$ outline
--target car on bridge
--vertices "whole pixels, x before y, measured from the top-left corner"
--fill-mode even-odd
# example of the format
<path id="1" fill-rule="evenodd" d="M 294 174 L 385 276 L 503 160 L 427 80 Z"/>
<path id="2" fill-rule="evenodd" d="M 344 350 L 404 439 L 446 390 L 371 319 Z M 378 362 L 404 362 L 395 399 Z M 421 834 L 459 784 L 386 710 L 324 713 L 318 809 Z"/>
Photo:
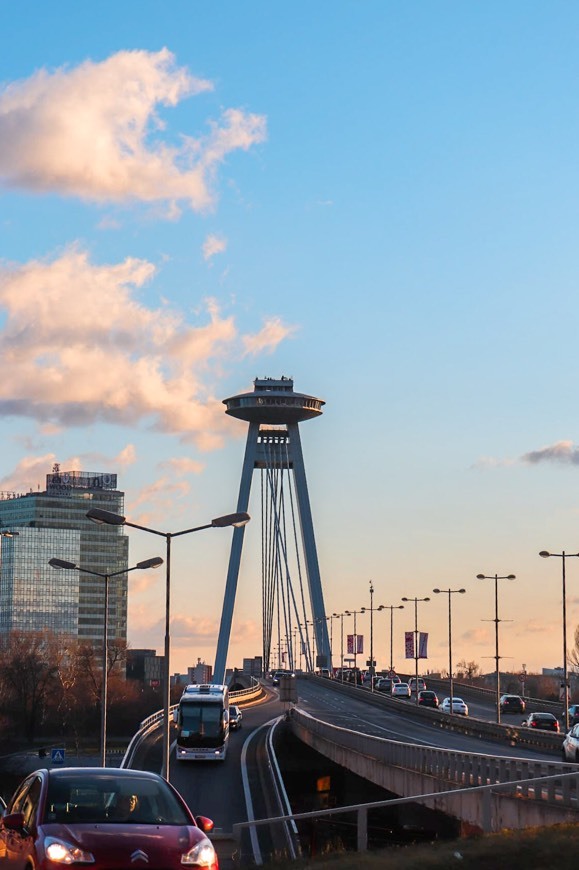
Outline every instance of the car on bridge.
<path id="1" fill-rule="evenodd" d="M 522 726 L 536 729 L 552 731 L 559 734 L 560 728 L 558 720 L 554 714 L 547 712 L 531 712 L 522 723 Z"/>
<path id="2" fill-rule="evenodd" d="M 45 869 L 63 865 L 82 865 L 96 868 L 141 866 L 162 867 L 166 870 L 181 868 L 186 865 L 218 870 L 217 854 L 207 835 L 213 828 L 213 821 L 202 816 L 194 816 L 177 790 L 157 774 L 127 769 L 78 767 L 70 768 L 40 769 L 28 775 L 17 788 L 0 819 L 0 853 L 6 860 L 5 866 Z"/>
<path id="3" fill-rule="evenodd" d="M 520 696 L 511 694 L 505 694 L 500 697 L 499 704 L 501 714 L 502 713 L 517 713 L 521 714 L 525 712 L 526 708 L 526 703 Z"/>
<path id="4" fill-rule="evenodd" d="M 563 761 L 571 761 L 579 764 L 579 724 L 576 724 L 570 729 L 565 738 L 562 745 L 562 757 Z"/>
<path id="5" fill-rule="evenodd" d="M 242 712 L 238 705 L 230 705 L 229 710 L 229 726 L 231 730 L 237 730 L 241 728 Z"/>
<path id="6" fill-rule="evenodd" d="M 439 701 L 438 697 L 434 691 L 430 690 L 424 690 L 418 692 L 418 706 L 425 706 L 435 708 L 439 708 Z"/>
<path id="7" fill-rule="evenodd" d="M 569 719 L 569 725 L 571 726 L 579 723 L 579 704 L 571 704 L 568 709 Z"/>
<path id="8" fill-rule="evenodd" d="M 408 682 L 412 693 L 416 693 L 416 688 L 418 685 L 418 690 L 419 692 L 426 689 L 426 684 L 423 678 L 418 677 L 418 682 L 415 677 L 411 677 Z"/>
<path id="9" fill-rule="evenodd" d="M 392 697 L 405 697 L 410 698 L 411 694 L 410 686 L 406 683 L 402 682 L 392 684 L 391 693 Z"/>
<path id="10" fill-rule="evenodd" d="M 441 712 L 457 714 L 467 716 L 469 715 L 468 705 L 464 701 L 462 698 L 454 696 L 452 699 L 452 707 L 450 696 L 444 699 L 440 708 Z"/>

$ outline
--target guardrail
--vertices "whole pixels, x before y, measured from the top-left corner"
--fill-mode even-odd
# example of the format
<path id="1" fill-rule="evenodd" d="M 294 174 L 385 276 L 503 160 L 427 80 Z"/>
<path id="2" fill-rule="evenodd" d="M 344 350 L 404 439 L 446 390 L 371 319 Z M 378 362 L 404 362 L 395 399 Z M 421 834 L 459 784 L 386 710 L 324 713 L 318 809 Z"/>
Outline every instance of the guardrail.
<path id="1" fill-rule="evenodd" d="M 468 695 L 481 698 L 491 701 L 496 700 L 496 689 L 453 681 L 454 694 L 459 696 Z M 527 696 L 521 695 L 527 706 L 532 707 L 533 711 L 551 712 L 560 718 L 563 714 L 563 704 L 559 702 L 533 698 Z M 432 678 L 427 675 L 423 677 L 428 687 L 436 690 L 448 696 L 450 694 L 449 689 L 449 681 L 436 678 Z M 501 690 L 501 694 L 518 694 L 515 692 L 509 692 Z M 401 677 L 408 680 L 411 677 Z"/>
<path id="2" fill-rule="evenodd" d="M 439 710 L 420 706 L 415 703 L 402 701 L 379 692 L 371 692 L 369 688 L 358 686 L 308 674 L 303 678 L 322 682 L 334 691 L 348 694 L 355 693 L 359 697 L 363 697 L 364 701 L 374 706 L 395 710 L 399 712 L 403 709 L 405 714 L 427 721 L 434 727 L 471 736 L 482 737 L 514 746 L 518 745 L 538 748 L 560 756 L 564 735 L 507 724 L 492 723 L 473 717 L 465 717 L 443 713 Z"/>

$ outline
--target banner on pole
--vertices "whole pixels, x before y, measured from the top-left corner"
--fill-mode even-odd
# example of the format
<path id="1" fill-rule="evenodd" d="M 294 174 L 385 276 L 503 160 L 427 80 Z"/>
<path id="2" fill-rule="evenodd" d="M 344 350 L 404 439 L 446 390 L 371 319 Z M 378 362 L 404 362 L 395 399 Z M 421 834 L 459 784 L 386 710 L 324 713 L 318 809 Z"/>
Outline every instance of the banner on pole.
<path id="1" fill-rule="evenodd" d="M 415 657 L 414 652 L 414 632 L 410 631 L 405 633 L 405 658 L 409 659 L 413 659 Z"/>
<path id="2" fill-rule="evenodd" d="M 419 648 L 418 657 L 426 659 L 427 657 L 428 633 L 420 632 L 419 637 Z"/>
<path id="3" fill-rule="evenodd" d="M 349 654 L 353 654 L 354 652 L 354 635 L 348 634 L 347 637 L 347 653 Z"/>
<path id="4" fill-rule="evenodd" d="M 363 639 L 364 641 L 363 635 L 356 635 L 356 643 L 357 647 L 356 650 L 357 654 L 362 654 L 363 652 Z"/>

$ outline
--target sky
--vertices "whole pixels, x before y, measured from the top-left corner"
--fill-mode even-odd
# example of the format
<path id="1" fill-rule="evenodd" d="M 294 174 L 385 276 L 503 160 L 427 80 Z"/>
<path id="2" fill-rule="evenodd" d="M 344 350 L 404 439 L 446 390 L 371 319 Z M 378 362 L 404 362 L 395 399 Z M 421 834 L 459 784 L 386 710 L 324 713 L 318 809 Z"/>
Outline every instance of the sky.
<path id="1" fill-rule="evenodd" d="M 562 559 L 539 559 L 539 550 L 579 554 L 579 411 L 578 407 L 579 7 L 572 2 L 395 2 L 391 0 L 273 3 L 132 0 L 85 3 L 0 2 L 0 416 L 3 434 L 0 491 L 23 492 L 42 487 L 55 461 L 65 470 L 117 472 L 129 520 L 174 533 L 236 509 L 246 425 L 225 416 L 222 399 L 251 389 L 255 377 L 293 377 L 296 390 L 325 400 L 323 416 L 300 427 L 327 613 L 370 607 L 369 584 L 374 583 L 374 606 L 399 604 L 402 597 L 431 597 L 419 606 L 419 629 L 429 633 L 428 670 L 448 662 L 448 596 L 431 594 L 434 588 L 467 590 L 452 597 L 453 656 L 494 670 L 494 582 L 475 575 L 517 575 L 499 582 L 501 668 L 534 670 L 562 665 Z M 232 532 L 214 529 L 174 541 L 172 568 L 172 671 L 214 658 Z M 247 528 L 228 666 L 261 653 L 260 534 L 257 503 Z M 164 569 L 129 575 L 129 642 L 163 651 Z M 567 635 L 570 648 L 579 618 L 579 561 L 567 560 Z M 374 614 L 374 649 L 379 668 L 390 663 L 389 611 Z M 395 614 L 394 662 L 404 670 L 404 631 L 414 629 L 413 606 Z M 163 540 L 132 529 L 130 562 L 158 555 Z M 369 617 L 360 616 L 357 628 L 368 645 Z"/>

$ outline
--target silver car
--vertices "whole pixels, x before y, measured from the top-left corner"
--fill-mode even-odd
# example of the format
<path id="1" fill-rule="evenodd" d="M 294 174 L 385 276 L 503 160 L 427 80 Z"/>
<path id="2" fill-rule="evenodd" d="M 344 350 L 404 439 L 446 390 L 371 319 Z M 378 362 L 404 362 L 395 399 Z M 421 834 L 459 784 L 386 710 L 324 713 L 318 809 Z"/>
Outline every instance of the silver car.
<path id="1" fill-rule="evenodd" d="M 562 755 L 563 761 L 571 761 L 579 764 L 579 723 L 573 726 L 564 739 L 562 746 Z"/>

